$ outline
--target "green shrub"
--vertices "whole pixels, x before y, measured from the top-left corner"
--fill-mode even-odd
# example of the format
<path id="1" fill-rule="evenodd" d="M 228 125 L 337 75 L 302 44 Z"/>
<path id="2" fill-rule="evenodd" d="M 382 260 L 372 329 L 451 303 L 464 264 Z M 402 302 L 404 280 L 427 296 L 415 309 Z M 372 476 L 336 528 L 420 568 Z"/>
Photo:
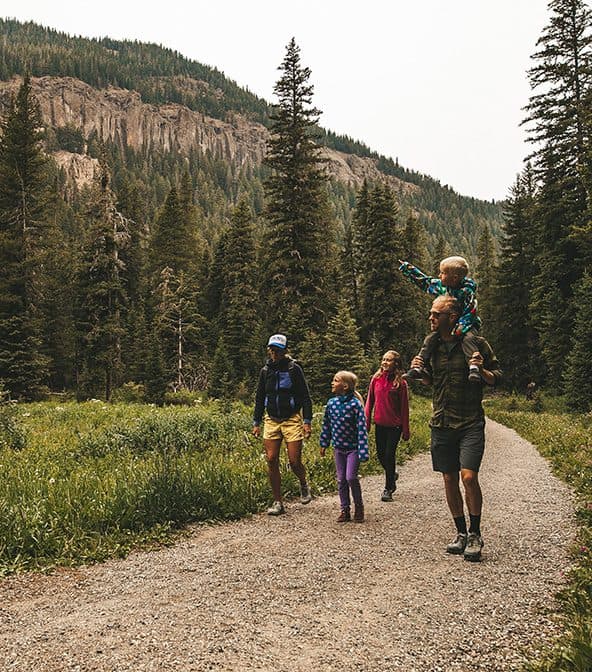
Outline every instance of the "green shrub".
<path id="1" fill-rule="evenodd" d="M 174 392 L 170 391 L 166 392 L 164 396 L 164 402 L 166 405 L 187 406 L 192 406 L 199 403 L 203 403 L 204 392 L 196 392 L 185 389 L 182 389 Z"/>
<path id="2" fill-rule="evenodd" d="M 111 400 L 115 403 L 143 403 L 146 399 L 146 391 L 144 385 L 133 382 L 128 382 L 113 391 Z"/>

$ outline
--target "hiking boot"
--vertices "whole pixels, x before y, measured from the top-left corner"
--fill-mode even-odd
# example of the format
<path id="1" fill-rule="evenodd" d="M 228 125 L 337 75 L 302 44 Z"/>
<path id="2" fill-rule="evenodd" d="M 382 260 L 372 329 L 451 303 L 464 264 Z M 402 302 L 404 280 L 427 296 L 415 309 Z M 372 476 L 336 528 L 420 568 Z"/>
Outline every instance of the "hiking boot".
<path id="1" fill-rule="evenodd" d="M 363 522 L 364 520 L 364 509 L 363 505 L 360 505 L 355 507 L 354 517 L 353 518 L 354 522 L 359 523 Z"/>
<path id="2" fill-rule="evenodd" d="M 384 489 L 384 490 L 381 497 L 381 501 L 386 502 L 393 502 L 392 491 L 388 489 Z"/>
<path id="3" fill-rule="evenodd" d="M 339 517 L 337 518 L 336 522 L 339 523 L 343 523 L 351 521 L 351 516 L 349 507 L 345 509 L 342 509 Z"/>
<path id="4" fill-rule="evenodd" d="M 422 369 L 418 368 L 412 368 L 402 375 L 402 378 L 406 380 L 412 380 L 421 381 L 425 377 L 425 373 Z"/>
<path id="5" fill-rule="evenodd" d="M 312 500 L 312 496 L 310 491 L 310 487 L 308 485 L 304 485 L 306 486 L 301 487 L 301 493 L 300 500 L 302 504 L 307 504 L 311 502 Z"/>
<path id="6" fill-rule="evenodd" d="M 267 514 L 273 516 L 277 516 L 285 513 L 285 511 L 282 502 L 278 501 L 274 501 L 273 505 L 267 510 Z"/>
<path id="7" fill-rule="evenodd" d="M 464 550 L 464 559 L 470 561 L 476 562 L 480 561 L 481 557 L 481 551 L 484 544 L 483 540 L 480 534 L 474 533 L 469 533 L 465 549 Z"/>
<path id="8" fill-rule="evenodd" d="M 482 382 L 482 378 L 480 373 L 478 369 L 475 369 L 471 368 L 469 372 L 468 378 L 469 382 L 474 383 L 480 383 Z"/>
<path id="9" fill-rule="evenodd" d="M 458 533 L 454 541 L 448 544 L 446 548 L 446 552 L 453 554 L 462 554 L 464 551 L 467 544 L 467 533 Z"/>

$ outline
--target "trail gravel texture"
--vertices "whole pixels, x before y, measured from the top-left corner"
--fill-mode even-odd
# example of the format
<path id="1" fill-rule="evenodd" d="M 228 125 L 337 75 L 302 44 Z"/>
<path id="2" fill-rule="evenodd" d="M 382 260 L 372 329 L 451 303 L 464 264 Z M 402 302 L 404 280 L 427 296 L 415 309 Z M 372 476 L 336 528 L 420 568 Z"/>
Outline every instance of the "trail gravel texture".
<path id="1" fill-rule="evenodd" d="M 84 568 L 59 571 L 49 576 L 28 574 L 0 581 L 0 670 L 45 672 L 86 671 L 204 671 L 209 670 L 310 672 L 403 670 L 409 672 L 472 670 L 519 670 L 527 655 L 552 639 L 559 629 L 554 598 L 568 564 L 567 550 L 574 534 L 573 502 L 569 489 L 554 477 L 533 446 L 505 427 L 488 420 L 486 453 L 481 478 L 485 498 L 482 529 L 485 542 L 482 563 L 471 563 L 443 551 L 455 532 L 445 502 L 440 474 L 432 473 L 429 455 L 421 455 L 402 466 L 393 503 L 381 503 L 382 479 L 374 475 L 362 481 L 367 522 L 336 524 L 339 507 L 337 496 L 316 497 L 308 506 L 289 502 L 285 516 L 274 518 L 262 514 L 240 521 L 209 527 L 197 526 L 174 546 Z"/>

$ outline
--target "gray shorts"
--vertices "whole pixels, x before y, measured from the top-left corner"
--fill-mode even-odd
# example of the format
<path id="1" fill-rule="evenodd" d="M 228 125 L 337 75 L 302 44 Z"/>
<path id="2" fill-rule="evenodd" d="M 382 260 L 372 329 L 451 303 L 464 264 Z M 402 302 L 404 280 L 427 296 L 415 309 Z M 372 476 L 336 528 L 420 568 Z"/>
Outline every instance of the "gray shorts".
<path id="1" fill-rule="evenodd" d="M 431 453 L 433 470 L 444 473 L 457 473 L 462 469 L 469 469 L 478 473 L 483 456 L 485 445 L 485 420 L 482 419 L 462 429 L 431 428 Z"/>

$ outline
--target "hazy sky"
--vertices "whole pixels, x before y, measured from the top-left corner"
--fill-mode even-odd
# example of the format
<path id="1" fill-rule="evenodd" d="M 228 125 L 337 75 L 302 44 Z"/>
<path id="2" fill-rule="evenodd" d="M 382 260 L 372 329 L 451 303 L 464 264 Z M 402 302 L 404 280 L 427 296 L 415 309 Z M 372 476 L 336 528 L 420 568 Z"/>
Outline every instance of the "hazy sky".
<path id="1" fill-rule="evenodd" d="M 34 21 L 76 35 L 134 39 L 159 43 L 195 60 L 213 66 L 272 103 L 273 89 L 288 41 L 293 35 L 301 49 L 302 64 L 312 69 L 311 81 L 315 88 L 314 104 L 323 111 L 322 126 L 366 143 L 371 148 L 398 160 L 404 166 L 430 175 L 463 194 L 488 199 L 505 198 L 529 150 L 521 124 L 530 90 L 526 74 L 537 40 L 548 21 L 547 0 L 294 0 L 287 2 L 280 0 L 173 0 L 169 2 L 94 0 L 1 0 L 2 16 Z"/>

